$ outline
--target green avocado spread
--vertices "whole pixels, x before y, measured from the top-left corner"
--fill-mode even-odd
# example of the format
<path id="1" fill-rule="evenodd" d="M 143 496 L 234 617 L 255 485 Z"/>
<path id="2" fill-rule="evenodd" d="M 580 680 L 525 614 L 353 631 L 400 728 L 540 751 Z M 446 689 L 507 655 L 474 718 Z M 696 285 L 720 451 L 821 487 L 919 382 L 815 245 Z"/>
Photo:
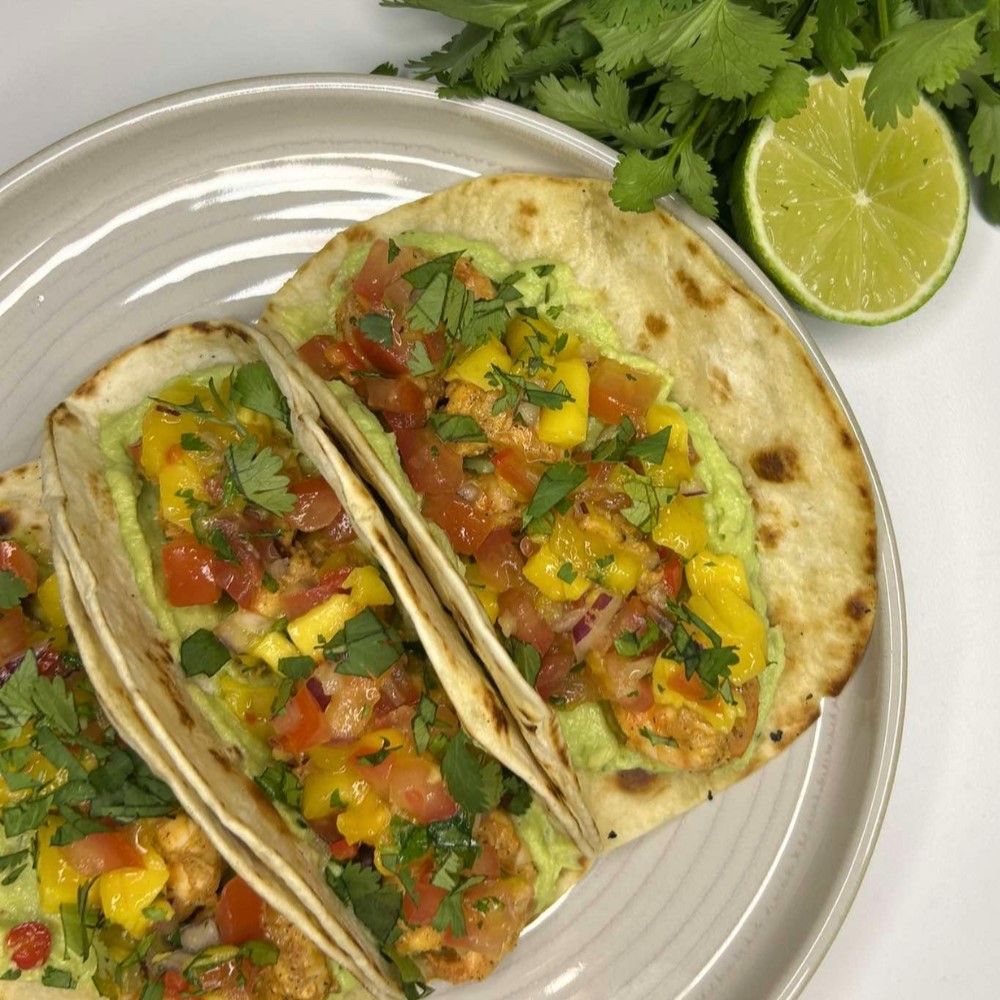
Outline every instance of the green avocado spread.
<path id="1" fill-rule="evenodd" d="M 576 281 L 569 266 L 540 259 L 512 263 L 488 243 L 466 240 L 450 234 L 411 232 L 394 237 L 397 244 L 418 246 L 434 256 L 464 250 L 479 269 L 497 282 L 514 271 L 524 274 L 516 283 L 523 306 L 555 306 L 560 310 L 554 324 L 596 344 L 605 356 L 664 379 L 660 399 L 667 400 L 672 383 L 671 375 L 649 359 L 623 351 L 616 332 L 597 307 L 595 295 Z M 741 557 L 747 569 L 754 606 L 766 621 L 766 600 L 760 586 L 752 504 L 739 472 L 726 457 L 700 413 L 681 408 L 700 459 L 699 476 L 708 491 L 704 510 L 712 550 Z M 667 767 L 628 747 L 610 712 L 597 703 L 584 703 L 572 708 L 555 709 L 573 762 L 576 768 L 592 771 L 643 769 L 650 771 L 669 771 Z M 370 243 L 355 247 L 346 257 L 324 303 L 299 304 L 279 310 L 282 331 L 297 347 L 324 329 L 334 329 L 336 312 L 370 251 Z M 392 434 L 385 430 L 350 387 L 336 380 L 327 383 L 358 428 L 363 431 L 404 495 L 413 504 L 419 507 L 419 500 L 403 470 Z M 757 735 L 741 758 L 725 766 L 738 769 L 748 765 L 773 700 L 785 657 L 780 629 L 769 626 L 767 637 L 767 667 L 760 677 L 760 703 Z M 429 528 L 458 568 L 462 566 L 442 530 L 428 521 Z"/>

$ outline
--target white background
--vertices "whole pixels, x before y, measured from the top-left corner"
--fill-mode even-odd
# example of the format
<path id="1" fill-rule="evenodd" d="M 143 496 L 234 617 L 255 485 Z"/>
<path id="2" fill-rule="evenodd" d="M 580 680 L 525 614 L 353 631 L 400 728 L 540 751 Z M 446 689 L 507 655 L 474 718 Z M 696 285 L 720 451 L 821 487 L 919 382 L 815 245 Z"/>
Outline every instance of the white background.
<path id="1" fill-rule="evenodd" d="M 995 997 L 1000 855 L 1000 722 L 997 693 L 1000 610 L 1000 531 L 997 514 L 1000 485 L 1000 327 L 996 295 L 1000 289 L 1000 229 L 990 229 L 974 211 L 959 262 L 945 287 L 916 315 L 890 327 L 872 330 L 838 327 L 805 317 L 854 408 L 881 476 L 897 535 L 904 579 L 909 631 L 909 685 L 902 753 L 883 831 L 855 905 L 826 959 L 804 994 L 805 1000 L 898 997 L 916 999 Z M 322 71 L 366 72 L 385 59 L 404 63 L 448 39 L 455 24 L 430 13 L 384 10 L 373 0 L 32 0 L 0 0 L 0 172 L 77 128 L 143 101 L 200 85 L 259 75 Z"/>

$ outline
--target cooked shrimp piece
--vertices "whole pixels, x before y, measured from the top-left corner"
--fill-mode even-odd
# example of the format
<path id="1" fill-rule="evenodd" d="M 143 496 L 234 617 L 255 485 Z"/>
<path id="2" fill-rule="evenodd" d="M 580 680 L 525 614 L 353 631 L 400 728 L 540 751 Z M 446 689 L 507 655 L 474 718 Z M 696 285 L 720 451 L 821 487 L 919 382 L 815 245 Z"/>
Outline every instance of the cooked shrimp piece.
<path id="1" fill-rule="evenodd" d="M 721 732 L 699 717 L 690 708 L 655 704 L 642 711 L 631 710 L 625 705 L 612 703 L 611 707 L 628 743 L 633 749 L 666 765 L 689 771 L 706 771 L 717 767 L 740 756 L 747 748 L 755 730 L 759 708 L 759 682 L 753 679 L 738 689 L 746 704 L 746 714 L 737 720 L 729 733 Z M 642 732 L 643 728 L 676 742 L 676 746 L 651 743 Z"/>
<path id="2" fill-rule="evenodd" d="M 523 450 L 528 461 L 557 462 L 562 456 L 562 449 L 540 440 L 534 429 L 515 422 L 513 411 L 506 409 L 496 415 L 492 412 L 494 403 L 500 398 L 500 391 L 486 391 L 470 383 L 457 380 L 448 385 L 448 397 L 445 409 L 449 414 L 463 414 L 473 417 L 486 434 L 491 447 L 516 446 Z"/>
<path id="3" fill-rule="evenodd" d="M 255 1000 L 325 1000 L 333 985 L 332 976 L 323 953 L 293 925 L 270 906 L 266 906 L 263 919 L 265 935 L 269 941 L 277 947 L 279 954 L 276 963 L 261 970 L 254 989 Z"/>
<path id="4" fill-rule="evenodd" d="M 154 838 L 155 846 L 167 865 L 169 877 L 165 893 L 181 919 L 199 907 L 207 905 L 215 900 L 222 873 L 222 861 L 217 851 L 197 825 L 187 816 L 182 815 L 162 821 L 157 826 Z"/>

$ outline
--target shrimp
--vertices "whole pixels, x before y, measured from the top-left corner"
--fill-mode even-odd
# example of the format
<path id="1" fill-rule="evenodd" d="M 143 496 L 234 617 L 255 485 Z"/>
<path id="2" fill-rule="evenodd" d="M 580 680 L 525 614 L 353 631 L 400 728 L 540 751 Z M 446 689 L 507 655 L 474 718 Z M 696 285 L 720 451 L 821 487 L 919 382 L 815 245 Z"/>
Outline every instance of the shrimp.
<path id="1" fill-rule="evenodd" d="M 731 732 L 721 732 L 700 718 L 689 707 L 654 704 L 642 711 L 630 710 L 627 706 L 615 703 L 611 705 L 618 723 L 631 747 L 663 764 L 686 771 L 708 771 L 738 757 L 746 750 L 755 731 L 759 708 L 759 682 L 755 678 L 739 688 L 746 705 L 746 714 L 736 720 Z M 644 729 L 675 741 L 677 745 L 654 744 L 642 733 Z"/>
<path id="2" fill-rule="evenodd" d="M 218 853 L 198 826 L 187 816 L 181 815 L 157 824 L 154 838 L 155 845 L 167 865 L 169 878 L 166 889 L 167 896 L 181 920 L 199 907 L 214 903 L 222 874 L 222 861 Z"/>
<path id="3" fill-rule="evenodd" d="M 271 907 L 265 906 L 263 922 L 266 938 L 278 948 L 278 958 L 274 965 L 263 968 L 255 984 L 254 1000 L 325 1000 L 333 986 L 332 976 L 326 959 L 320 950 L 289 921 Z"/>

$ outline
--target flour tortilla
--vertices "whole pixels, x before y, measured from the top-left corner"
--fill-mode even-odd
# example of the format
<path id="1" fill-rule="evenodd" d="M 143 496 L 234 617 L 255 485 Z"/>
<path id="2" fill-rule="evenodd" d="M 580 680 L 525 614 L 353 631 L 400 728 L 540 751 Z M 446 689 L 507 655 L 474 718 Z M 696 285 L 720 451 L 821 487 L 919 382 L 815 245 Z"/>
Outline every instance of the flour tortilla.
<path id="1" fill-rule="evenodd" d="M 49 522 L 42 505 L 42 478 L 38 462 L 33 462 L 0 474 L 0 535 L 27 542 L 34 552 L 51 554 L 59 582 L 61 602 L 89 678 L 107 718 L 122 737 L 140 754 L 157 776 L 170 784 L 183 809 L 202 829 L 225 860 L 269 905 L 297 924 L 311 941 L 321 947 L 325 937 L 322 929 L 297 911 L 301 908 L 282 883 L 274 878 L 248 850 L 179 778 L 163 758 L 160 747 L 142 721 L 104 651 L 83 608 L 62 550 L 53 544 Z M 99 995 L 91 982 L 79 983 L 75 990 L 46 987 L 36 982 L 0 981 L 0 1000 L 56 1000 L 60 997 Z M 348 993 L 350 1000 L 370 996 L 359 988 Z"/>
<path id="2" fill-rule="evenodd" d="M 727 767 L 705 774 L 573 773 L 553 714 L 519 674 L 468 587 L 328 388 L 299 358 L 287 354 L 354 462 L 389 504 L 440 593 L 492 673 L 543 765 L 579 810 L 589 809 L 607 846 L 618 846 L 697 803 L 771 758 L 804 732 L 819 715 L 822 697 L 838 694 L 860 661 L 872 629 L 876 597 L 876 534 L 872 491 L 860 446 L 839 404 L 796 337 L 693 232 L 663 209 L 646 214 L 623 214 L 610 202 L 606 181 L 523 175 L 478 177 L 344 230 L 303 266 L 269 303 L 259 324 L 275 341 L 291 333 L 286 316 L 329 317 L 329 290 L 347 254 L 357 246 L 408 231 L 444 233 L 493 244 L 508 260 L 545 259 L 567 264 L 620 337 L 621 348 L 656 361 L 674 377 L 673 399 L 700 412 L 743 480 L 754 506 L 762 585 L 768 600 L 770 621 L 783 631 L 787 661 L 769 716 L 758 723 L 757 744 L 746 769 Z"/>
<path id="3" fill-rule="evenodd" d="M 319 931 L 318 945 L 380 997 L 400 995 L 395 976 L 366 929 L 328 886 L 322 874 L 329 856 L 324 845 L 297 836 L 244 769 L 240 747 L 223 744 L 190 697 L 174 653 L 136 589 L 132 565 L 118 530 L 116 513 L 104 474 L 105 460 L 99 445 L 101 417 L 133 408 L 174 377 L 222 364 L 234 366 L 261 359 L 260 334 L 234 323 L 199 323 L 164 332 L 118 357 L 84 383 L 50 415 L 44 452 L 45 502 L 82 603 L 129 699 L 172 767 L 175 782 L 190 786 L 202 806 L 197 816 L 214 813 L 294 901 L 297 925 Z M 537 764 L 505 707 L 473 659 L 424 577 L 372 499 L 320 429 L 315 405 L 264 344 L 276 380 L 289 397 L 295 438 L 334 489 L 351 516 L 358 536 L 382 566 L 401 607 L 409 614 L 418 635 L 469 736 L 529 783 L 553 816 L 580 845 L 581 872 L 593 851 L 553 783 Z"/>

